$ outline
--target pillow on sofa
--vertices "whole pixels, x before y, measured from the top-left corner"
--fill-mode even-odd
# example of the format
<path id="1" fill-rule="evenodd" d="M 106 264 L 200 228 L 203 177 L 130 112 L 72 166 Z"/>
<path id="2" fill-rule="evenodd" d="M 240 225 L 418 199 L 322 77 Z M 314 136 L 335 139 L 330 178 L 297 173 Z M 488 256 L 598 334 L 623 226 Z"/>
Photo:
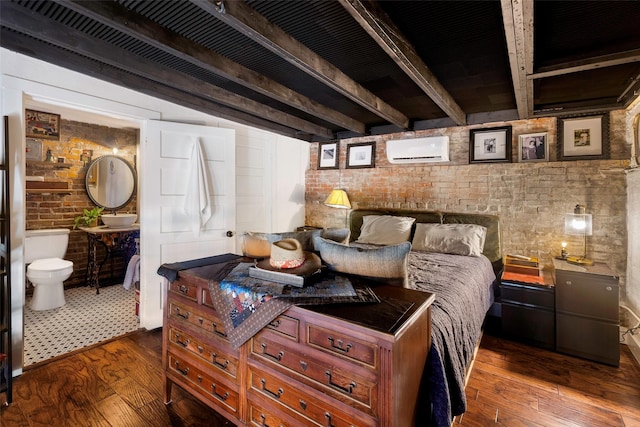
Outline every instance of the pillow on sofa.
<path id="1" fill-rule="evenodd" d="M 411 217 L 406 217 L 386 215 L 364 215 L 363 222 L 357 242 L 384 245 L 393 245 L 409 241 L 411 233 L 411 228 L 416 219 Z"/>
<path id="2" fill-rule="evenodd" d="M 386 246 L 378 248 L 363 248 L 355 246 L 350 246 L 334 242 L 320 237 L 314 239 L 316 248 L 319 250 L 321 259 L 329 269 L 334 271 L 361 276 L 376 281 L 394 285 L 407 286 L 407 269 L 408 257 L 412 246 L 408 241 L 397 245 Z"/>
<path id="3" fill-rule="evenodd" d="M 416 225 L 416 229 L 413 241 L 413 250 L 420 251 L 444 253 L 460 255 L 479 256 L 482 254 L 486 236 L 486 227 L 474 224 L 434 224 L 420 223 Z"/>

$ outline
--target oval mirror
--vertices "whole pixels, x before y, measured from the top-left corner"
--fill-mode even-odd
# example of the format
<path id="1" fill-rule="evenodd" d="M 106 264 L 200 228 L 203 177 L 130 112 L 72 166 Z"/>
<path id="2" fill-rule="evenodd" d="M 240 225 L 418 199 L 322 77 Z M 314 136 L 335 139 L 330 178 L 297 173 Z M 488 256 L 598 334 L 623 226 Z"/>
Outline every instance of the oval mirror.
<path id="1" fill-rule="evenodd" d="M 113 155 L 106 155 L 97 158 L 90 163 L 86 173 L 85 184 L 86 190 L 89 197 L 97 206 L 104 207 L 106 211 L 115 211 L 127 205 L 132 199 L 136 190 L 136 174 L 134 169 L 128 161 L 120 157 Z"/>

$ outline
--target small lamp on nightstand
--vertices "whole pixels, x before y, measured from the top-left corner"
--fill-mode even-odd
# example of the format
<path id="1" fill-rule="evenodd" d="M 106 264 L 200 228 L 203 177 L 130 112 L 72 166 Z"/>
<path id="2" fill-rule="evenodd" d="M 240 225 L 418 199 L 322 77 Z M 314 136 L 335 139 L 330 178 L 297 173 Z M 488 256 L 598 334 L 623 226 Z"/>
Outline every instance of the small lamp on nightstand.
<path id="1" fill-rule="evenodd" d="M 324 204 L 331 207 L 345 209 L 351 209 L 351 205 L 348 196 L 344 190 L 340 189 L 333 189 L 327 198 L 325 199 Z"/>
<path id="2" fill-rule="evenodd" d="M 347 210 L 351 209 L 351 204 L 348 197 L 347 193 L 342 189 L 333 189 L 327 198 L 325 199 L 324 204 L 327 206 L 335 208 L 343 209 Z M 348 211 L 347 212 L 345 218 L 345 226 L 349 227 L 348 226 Z"/>
<path id="3" fill-rule="evenodd" d="M 587 259 L 586 236 L 592 235 L 592 214 L 586 214 L 584 206 L 577 204 L 573 214 L 565 214 L 565 234 L 574 235 L 579 235 L 583 236 L 583 256 L 573 256 L 569 255 L 566 257 L 567 262 L 579 265 L 592 265 L 593 261 Z"/>

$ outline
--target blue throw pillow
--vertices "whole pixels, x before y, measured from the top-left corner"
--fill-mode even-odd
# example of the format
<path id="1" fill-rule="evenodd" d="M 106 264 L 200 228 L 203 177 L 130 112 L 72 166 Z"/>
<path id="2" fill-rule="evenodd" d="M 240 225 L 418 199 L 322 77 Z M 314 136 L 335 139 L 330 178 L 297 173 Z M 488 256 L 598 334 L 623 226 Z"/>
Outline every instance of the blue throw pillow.
<path id="1" fill-rule="evenodd" d="M 317 236 L 314 240 L 314 245 L 319 252 L 322 260 L 330 270 L 343 273 L 356 275 L 380 282 L 408 287 L 407 269 L 408 259 L 412 243 L 404 242 L 400 244 L 375 248 L 365 248 L 337 243 Z"/>

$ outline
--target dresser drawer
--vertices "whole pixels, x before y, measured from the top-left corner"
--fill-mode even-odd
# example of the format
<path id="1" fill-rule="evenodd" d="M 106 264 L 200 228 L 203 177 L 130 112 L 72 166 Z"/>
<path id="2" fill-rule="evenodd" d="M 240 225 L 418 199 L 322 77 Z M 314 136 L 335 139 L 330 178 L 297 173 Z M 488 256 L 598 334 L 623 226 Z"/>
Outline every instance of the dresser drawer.
<path id="1" fill-rule="evenodd" d="M 501 286 L 501 298 L 503 302 L 513 302 L 527 305 L 543 307 L 553 310 L 555 303 L 553 289 L 548 289 L 531 286 L 528 286 L 503 282 Z"/>
<path id="2" fill-rule="evenodd" d="M 309 380 L 305 382 L 322 392 L 370 414 L 375 415 L 375 403 L 377 392 L 377 376 L 370 370 L 343 360 L 329 361 L 326 355 L 323 361 L 315 357 L 313 351 L 301 352 L 295 347 L 280 343 L 270 338 L 274 332 L 263 330 L 250 340 L 250 357 L 277 368 L 287 375 L 292 371 Z"/>
<path id="3" fill-rule="evenodd" d="M 197 301 L 198 287 L 194 285 L 190 285 L 183 282 L 179 280 L 169 283 L 169 292 L 182 296 L 194 301 Z"/>
<path id="4" fill-rule="evenodd" d="M 292 339 L 297 342 L 299 341 L 299 326 L 300 324 L 299 319 L 286 315 L 280 315 L 266 326 L 266 328 L 274 331 L 284 336 Z"/>
<path id="5" fill-rule="evenodd" d="M 360 340 L 341 332 L 311 324 L 308 324 L 307 337 L 309 345 L 323 350 L 332 354 L 347 358 L 351 360 L 363 363 L 373 368 L 377 368 L 377 360 L 378 346 L 372 343 Z"/>
<path id="6" fill-rule="evenodd" d="M 214 313 L 208 312 L 188 304 L 170 298 L 168 310 L 169 319 L 193 325 L 208 332 L 212 332 L 214 336 L 227 342 L 229 342 L 223 323 Z"/>
<path id="7" fill-rule="evenodd" d="M 324 395 L 317 395 L 309 390 L 303 390 L 301 385 L 296 385 L 289 379 L 282 379 L 256 367 L 250 366 L 248 370 L 248 377 L 249 393 L 254 392 L 266 397 L 291 411 L 295 415 L 311 421 L 315 424 L 321 426 L 331 425 L 335 427 L 368 426 L 376 425 L 375 419 L 366 417 L 355 418 L 357 411 L 344 411 L 338 408 L 336 404 L 331 404 Z M 304 424 L 311 425 L 308 421 Z"/>
<path id="8" fill-rule="evenodd" d="M 248 400 L 248 419 L 251 426 L 263 427 L 267 426 L 280 427 L 296 426 L 300 423 L 295 422 L 291 422 L 276 414 L 275 411 L 266 408 L 267 405 L 262 405 L 252 400 Z"/>
<path id="9" fill-rule="evenodd" d="M 617 323 L 619 318 L 619 289 L 617 280 L 609 280 L 605 277 L 592 275 L 580 275 L 570 272 L 560 270 L 556 271 L 556 310 L 560 312 L 577 314 L 593 318 Z"/>
<path id="10" fill-rule="evenodd" d="M 168 358 L 168 371 L 188 382 L 197 389 L 201 391 L 201 395 L 214 402 L 220 407 L 237 417 L 239 405 L 239 394 L 237 390 L 224 384 L 213 377 L 210 372 L 200 369 L 192 363 L 186 358 L 178 356 L 170 352 Z"/>
<path id="11" fill-rule="evenodd" d="M 232 356 L 229 351 L 222 350 L 219 346 L 215 346 L 211 344 L 194 337 L 193 335 L 171 326 L 169 329 L 169 342 L 174 344 L 209 363 L 213 368 L 226 374 L 235 379 L 237 378 L 238 362 L 237 356 Z"/>

